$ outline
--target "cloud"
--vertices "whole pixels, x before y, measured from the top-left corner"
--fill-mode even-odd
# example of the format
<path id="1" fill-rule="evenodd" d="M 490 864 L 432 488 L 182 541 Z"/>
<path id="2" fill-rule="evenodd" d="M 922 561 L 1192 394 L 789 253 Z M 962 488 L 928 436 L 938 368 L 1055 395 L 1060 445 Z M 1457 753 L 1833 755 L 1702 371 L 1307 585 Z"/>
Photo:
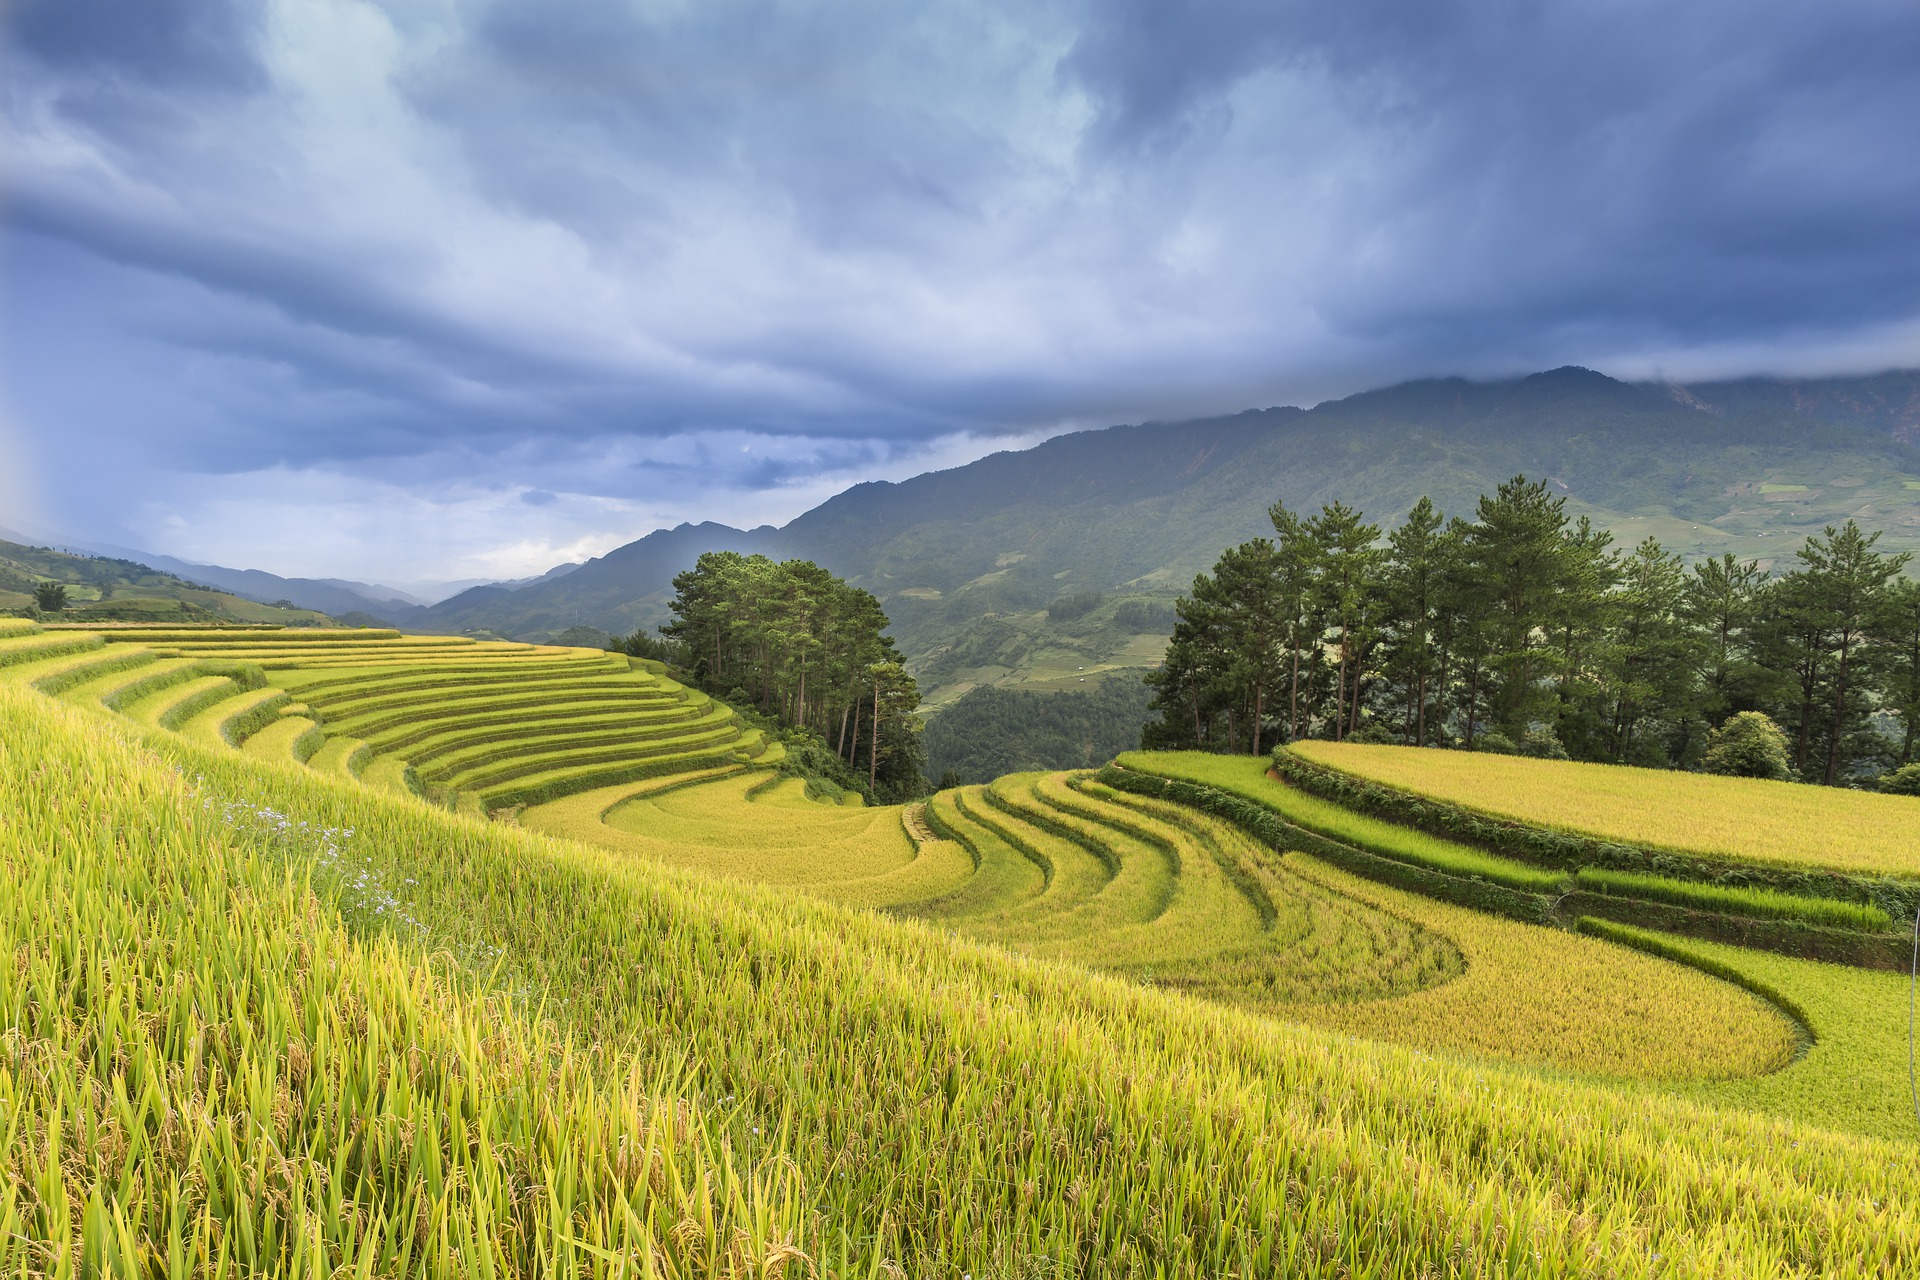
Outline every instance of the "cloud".
<path id="1" fill-rule="evenodd" d="M 1904 135 L 1920 111 L 1920 16 L 1905 0 L 1513 6 L 1480 0 L 1335 5 L 1221 0 L 793 4 L 376 0 L 25 1 L 8 11 L 0 139 L 8 154 L 0 294 L 6 405 L 57 524 L 125 539 L 131 521 L 193 537 L 204 555 L 248 556 L 261 523 L 285 525 L 290 556 L 315 513 L 364 526 L 351 494 L 375 490 L 453 512 L 435 556 L 636 536 L 671 511 L 787 511 L 793 494 L 1013 434 L 1315 399 L 1425 373 L 1499 374 L 1569 363 L 1707 374 L 1903 363 L 1920 318 L 1920 160 Z M 296 476 L 305 508 L 234 504 L 234 486 Z"/>

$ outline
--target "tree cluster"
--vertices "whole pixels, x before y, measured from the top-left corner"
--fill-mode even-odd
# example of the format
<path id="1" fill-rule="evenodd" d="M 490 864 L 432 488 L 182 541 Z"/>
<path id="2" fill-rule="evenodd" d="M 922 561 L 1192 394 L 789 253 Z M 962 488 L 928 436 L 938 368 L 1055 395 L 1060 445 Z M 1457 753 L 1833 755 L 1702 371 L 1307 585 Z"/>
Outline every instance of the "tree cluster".
<path id="1" fill-rule="evenodd" d="M 693 684 L 737 703 L 749 703 L 784 727 L 817 732 L 839 758 L 864 777 L 874 798 L 897 798 L 921 791 L 921 755 L 913 713 L 920 695 L 885 629 L 889 621 L 875 598 L 807 560 L 773 561 L 766 556 L 711 551 L 700 556 L 695 567 L 674 577 L 673 620 L 659 628 L 680 648 Z"/>
<path id="2" fill-rule="evenodd" d="M 1097 767 L 1139 743 L 1142 727 L 1149 718 L 1148 693 L 1135 675 L 1109 675 L 1084 691 L 1044 692 L 977 686 L 931 717 L 923 736 L 929 776 L 941 779 L 943 786 L 989 782 L 1003 774 L 1029 770 Z"/>
<path id="3" fill-rule="evenodd" d="M 1784 726 L 1797 776 L 1838 785 L 1913 759 L 1920 722 L 1920 586 L 1900 574 L 1909 557 L 1885 553 L 1853 522 L 1808 539 L 1784 573 L 1727 555 L 1688 566 L 1650 537 L 1626 552 L 1542 483 L 1517 477 L 1480 499 L 1472 519 L 1447 518 L 1423 497 L 1390 534 L 1337 501 L 1308 518 L 1277 504 L 1269 511 L 1276 535 L 1230 548 L 1182 600 L 1164 667 L 1149 676 L 1160 718 L 1143 735 L 1146 745 L 1258 753 L 1273 743 L 1311 736 L 1504 751 L 1669 767 L 1704 767 L 1710 734 L 1740 712 L 1761 712 Z"/>

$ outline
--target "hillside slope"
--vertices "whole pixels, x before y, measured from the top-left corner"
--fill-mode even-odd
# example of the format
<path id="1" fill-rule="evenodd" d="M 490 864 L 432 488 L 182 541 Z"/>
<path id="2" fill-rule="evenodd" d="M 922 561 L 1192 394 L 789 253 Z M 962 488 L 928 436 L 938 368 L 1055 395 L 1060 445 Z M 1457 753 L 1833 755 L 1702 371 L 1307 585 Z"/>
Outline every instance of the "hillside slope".
<path id="1" fill-rule="evenodd" d="M 484 628 L 512 637 L 546 637 L 578 621 L 617 633 L 663 620 L 671 576 L 704 550 L 721 548 L 810 558 L 881 597 L 917 675 L 936 701 L 976 682 L 1031 682 L 1155 661 L 1154 631 L 1134 632 L 1107 609 L 1072 634 L 1039 613 L 1066 592 L 1167 599 L 1228 545 L 1265 531 L 1272 500 L 1309 510 L 1336 498 L 1390 523 L 1424 493 L 1452 513 L 1468 513 L 1479 494 L 1517 473 L 1549 477 L 1571 499 L 1570 508 L 1614 529 L 1621 544 L 1652 534 L 1688 557 L 1729 552 L 1772 560 L 1824 525 L 1854 515 L 1898 549 L 1920 548 L 1919 372 L 1811 381 L 1760 380 L 1681 386 L 1624 383 L 1584 369 L 1567 368 L 1502 382 L 1419 381 L 1301 409 L 1268 409 L 1215 419 L 1084 431 L 903 482 L 859 484 L 778 529 L 737 530 L 709 523 L 653 533 L 559 579 L 511 591 L 481 588 L 424 611 L 410 625 L 452 631 Z"/>

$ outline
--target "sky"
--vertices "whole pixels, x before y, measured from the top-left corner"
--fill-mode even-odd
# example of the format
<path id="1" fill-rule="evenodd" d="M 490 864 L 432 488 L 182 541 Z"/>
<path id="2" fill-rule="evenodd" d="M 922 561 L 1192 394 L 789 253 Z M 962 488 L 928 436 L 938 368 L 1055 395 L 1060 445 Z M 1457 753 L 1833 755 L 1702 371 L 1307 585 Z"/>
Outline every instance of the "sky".
<path id="1" fill-rule="evenodd" d="M 1574 362 L 1635 379 L 1858 372 L 1920 364 L 1920 5 L 1908 0 L 1555 1 L 836 0 L 16 0 L 0 9 L 0 524 L 242 567 L 397 583 L 532 574 L 684 520 L 779 524 L 859 479 L 903 478 L 1073 429 L 1316 401 L 1422 375 L 1507 376 Z"/>

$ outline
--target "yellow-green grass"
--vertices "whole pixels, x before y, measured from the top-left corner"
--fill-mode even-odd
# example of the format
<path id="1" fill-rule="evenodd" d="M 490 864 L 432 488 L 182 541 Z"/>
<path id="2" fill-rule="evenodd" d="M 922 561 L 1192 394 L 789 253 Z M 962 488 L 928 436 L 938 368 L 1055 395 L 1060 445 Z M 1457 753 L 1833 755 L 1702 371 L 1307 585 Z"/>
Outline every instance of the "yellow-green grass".
<path id="1" fill-rule="evenodd" d="M 1228 756 L 1202 752 L 1123 752 L 1116 762 L 1124 768 L 1212 787 L 1249 799 L 1304 830 L 1382 855 L 1454 875 L 1475 877 L 1530 893 L 1553 893 L 1567 888 L 1569 873 L 1535 866 L 1364 815 L 1306 793 L 1270 775 L 1266 757 Z"/>
<path id="2" fill-rule="evenodd" d="M 409 766 L 405 760 L 395 756 L 375 755 L 366 761 L 359 773 L 360 780 L 372 787 L 391 794 L 412 796 L 416 791 L 409 779 Z"/>
<path id="3" fill-rule="evenodd" d="M 1289 748 L 1304 759 L 1388 786 L 1498 817 L 1603 840 L 1700 857 L 1794 868 L 1920 877 L 1920 800 L 1908 797 L 1772 781 L 1431 749 L 1308 741 Z"/>
<path id="4" fill-rule="evenodd" d="M 539 803 L 574 791 L 687 772 L 758 759 L 766 744 L 759 730 L 755 730 L 720 743 L 689 750 L 661 754 L 645 753 L 607 763 L 569 764 L 519 776 L 499 784 L 478 789 L 479 800 L 488 808 Z"/>
<path id="5" fill-rule="evenodd" d="M 1608 936 L 1633 939 L 1661 954 L 1684 957 L 1736 975 L 1792 1004 L 1813 1035 L 1803 1057 L 1786 1070 L 1747 1078 L 1674 1086 L 1679 1093 L 1719 1104 L 1800 1117 L 1831 1128 L 1860 1133 L 1920 1138 L 1908 1079 L 1908 976 L 1853 968 L 1601 923 Z"/>
<path id="6" fill-rule="evenodd" d="M 451 715 L 436 714 L 430 699 L 424 699 L 411 722 L 403 716 L 376 730 L 365 731 L 365 736 L 389 750 L 444 750 L 456 745 L 494 741 L 504 734 L 511 736 L 519 725 L 536 730 L 559 724 L 576 724 L 588 729 L 630 725 L 639 730 L 695 719 L 710 707 L 670 702 L 582 706 L 498 709 L 494 708 Z M 329 720 L 337 728 L 342 722 Z"/>
<path id="7" fill-rule="evenodd" d="M 205 675 L 168 685 L 132 700 L 121 708 L 122 713 L 138 723 L 155 727 L 172 727 L 201 709 L 236 692 L 239 688 L 230 677 L 222 675 Z"/>
<path id="8" fill-rule="evenodd" d="M 132 628 L 114 634 L 113 661 L 121 665 L 206 661 L 212 669 L 165 694 L 143 685 L 126 709 L 152 723 L 235 745 L 265 729 L 275 713 L 324 722 L 327 734 L 356 744 L 320 758 L 323 768 L 351 773 L 348 763 L 376 756 L 365 776 L 374 785 L 396 790 L 422 785 L 437 800 L 478 810 L 656 774 L 673 773 L 766 754 L 764 735 L 741 732 L 728 709 L 646 667 L 602 651 L 475 641 L 457 637 L 403 637 L 383 631 L 288 632 L 269 628 L 186 629 Z M 28 634 L 5 646 L 24 676 L 38 675 L 44 666 L 102 651 L 102 636 L 78 631 L 56 636 L 58 652 L 43 647 L 50 637 Z M 316 751 L 317 743 L 305 729 L 273 731 L 254 751 L 299 759 Z M 262 667 L 272 670 L 266 690 L 256 689 Z"/>
<path id="9" fill-rule="evenodd" d="M 98 637 L 87 633 L 57 632 L 28 633 L 8 636 L 0 647 L 0 667 L 48 661 L 99 647 L 101 643 Z"/>
<path id="10" fill-rule="evenodd" d="M 308 644 L 330 645 L 349 640 L 364 642 L 401 641 L 401 633 L 392 629 L 369 628 L 300 628 L 288 629 L 270 626 L 222 627 L 176 627 L 158 626 L 113 626 L 100 628 L 100 633 L 110 641 L 149 644 L 193 643 L 202 644 L 240 643 L 245 644 Z"/>
<path id="11" fill-rule="evenodd" d="M 20 661 L 0 664 L 0 678 L 29 685 L 44 693 L 59 694 L 96 679 L 131 671 L 149 665 L 154 655 L 144 650 L 111 651 L 95 644 L 49 653 L 43 650 L 36 656 Z M 10 642 L 0 645 L 0 652 L 12 646 Z"/>
<path id="12" fill-rule="evenodd" d="M 555 770 L 643 761 L 658 756 L 727 748 L 740 740 L 741 734 L 730 718 L 681 735 L 637 741 L 617 740 L 611 745 L 586 747 L 561 740 L 530 744 L 526 752 L 514 753 L 490 749 L 480 763 L 467 767 L 451 766 L 444 759 L 432 772 L 433 779 L 462 790 L 491 791 L 526 778 L 545 775 Z"/>
<path id="13" fill-rule="evenodd" d="M 1426 1048 L 1511 1059 L 1606 1075 L 1657 1080 L 1726 1079 L 1765 1073 L 1787 1065 L 1798 1047 L 1797 1029 L 1774 1005 L 1693 968 L 1671 963 L 1646 967 L 1619 947 L 1563 930 L 1506 920 L 1373 883 L 1301 854 L 1288 854 L 1283 863 L 1291 871 L 1334 892 L 1407 919 L 1448 939 L 1466 956 L 1465 973 L 1453 981 L 1392 999 L 1298 1008 L 1293 1015 L 1320 1027 Z"/>
<path id="14" fill-rule="evenodd" d="M 1763 495 L 1806 492 L 1810 486 L 1803 484 L 1774 483 L 1762 483 L 1759 487 L 1759 492 Z"/>
<path id="15" fill-rule="evenodd" d="M 409 663 L 308 669 L 292 668 L 275 672 L 274 681 L 322 705 L 348 704 L 387 694 L 433 690 L 450 692 L 479 685 L 497 684 L 509 677 L 520 680 L 553 680 L 576 676 L 590 677 L 623 676 L 659 680 L 650 673 L 635 670 L 617 655 L 602 654 L 589 657 L 569 655 L 530 666 L 523 662 L 511 667 L 495 660 L 475 661 L 441 659 Z"/>
<path id="16" fill-rule="evenodd" d="M 304 764 L 321 748 L 324 739 L 318 724 L 307 717 L 283 714 L 273 722 L 249 734 L 241 745 L 243 753 L 255 759 Z"/>
<path id="17" fill-rule="evenodd" d="M 973 844 L 1051 870 L 1045 890 L 984 903 L 892 901 L 903 910 L 1032 954 L 1105 968 L 1208 997 L 1351 1032 L 1595 1073 L 1668 1078 L 1725 1077 L 1778 1067 L 1796 1044 L 1794 1026 L 1763 1000 L 1703 974 L 1560 931 L 1521 925 L 1403 895 L 1381 895 L 1296 855 L 1282 861 L 1221 822 L 1147 800 L 1124 805 L 1103 788 L 1070 792 L 1062 776 L 1029 774 L 947 794 L 946 826 Z M 848 857 L 835 842 L 834 810 L 800 799 L 796 782 L 773 789 L 748 777 L 698 787 L 665 789 L 600 811 L 615 836 L 595 828 L 591 806 L 574 806 L 568 832 L 669 863 L 835 896 L 842 883 L 872 876 L 874 864 Z M 817 809 L 806 825 L 770 831 L 759 806 Z M 552 831 L 552 819 L 535 807 L 522 820 Z"/>
<path id="18" fill-rule="evenodd" d="M 417 694 L 407 703 L 368 713 L 328 708 L 329 722 L 370 740 L 388 739 L 430 726 L 487 723 L 486 716 L 500 717 L 511 714 L 530 720 L 546 715 L 551 710 L 579 714 L 675 710 L 671 699 L 610 683 L 599 690 L 531 690 L 483 696 L 441 698 L 431 693 Z"/>
<path id="19" fill-rule="evenodd" d="M 1115 868 L 1108 860 L 1071 841 L 1062 838 L 1006 812 L 988 798 L 986 786 L 961 788 L 955 798 L 963 818 L 992 833 L 1040 865 L 1047 884 L 1041 893 L 999 916 L 974 922 L 976 929 L 994 934 L 1013 927 L 1029 937 L 1092 900 L 1113 879 Z"/>
<path id="20" fill-rule="evenodd" d="M 1762 919 L 1796 919 L 1830 927 L 1874 933 L 1888 929 L 1893 922 L 1887 912 L 1875 905 L 1834 899 L 1803 897 L 1755 887 L 1706 884 L 1594 867 L 1580 867 L 1576 877 L 1580 889 L 1662 902 L 1703 910 Z"/>
<path id="21" fill-rule="evenodd" d="M 621 848 L 719 874 L 792 885 L 824 885 L 869 879 L 896 871 L 914 862 L 918 852 L 893 812 L 881 809 L 855 811 L 804 799 L 799 779 L 782 780 L 774 792 L 749 800 L 746 793 L 765 782 L 765 777 L 749 774 L 690 787 L 654 792 L 614 805 L 605 815 L 605 825 L 618 834 Z M 538 825 L 538 807 L 522 815 L 523 824 Z"/>
<path id="22" fill-rule="evenodd" d="M 1077 794 L 1062 784 L 1038 794 L 1056 807 L 1151 845 L 1178 872 L 1167 908 L 1149 920 L 1090 932 L 1058 954 L 1211 999 L 1272 1012 L 1310 1001 L 1369 998 L 1413 990 L 1457 976 L 1464 962 L 1457 949 L 1423 928 L 1320 890 L 1281 869 L 1237 831 L 1203 815 L 1151 801 L 1139 801 L 1085 782 Z"/>
<path id="23" fill-rule="evenodd" d="M 135 656 L 145 659 L 80 681 L 61 690 L 61 696 L 75 701 L 95 703 L 115 709 L 127 701 L 192 677 L 198 669 L 193 661 L 184 659 L 161 659 L 136 650 Z"/>
<path id="24" fill-rule="evenodd" d="M 219 698 L 168 727 L 175 728 L 185 737 L 209 746 L 224 745 L 238 747 L 262 719 L 274 715 L 287 696 L 284 691 L 271 688 L 243 691 L 236 684 L 227 696 Z"/>
<path id="25" fill-rule="evenodd" d="M 342 777 L 358 778 L 372 750 L 363 740 L 342 736 L 329 737 L 307 762 L 316 771 Z"/>
<path id="26" fill-rule="evenodd" d="M 1796 1044 L 1794 1027 L 1769 1004 L 1703 974 L 1675 966 L 1642 967 L 1641 959 L 1556 930 L 1525 925 L 1375 887 L 1296 854 L 1281 860 L 1214 820 L 1148 801 L 1134 806 L 1133 829 L 1147 812 L 1203 834 L 1258 881 L 1279 915 L 1261 937 L 1244 926 L 1260 920 L 1250 907 L 1236 917 L 1211 902 L 1215 951 L 1198 953 L 1175 924 L 1130 930 L 1134 949 L 1111 953 L 1110 925 L 1093 908 L 1103 894 L 1068 918 L 1080 928 L 1064 932 L 1056 919 L 959 923 L 969 931 L 1044 954 L 1137 973 L 1157 934 L 1164 953 L 1159 979 L 1204 995 L 1359 1034 L 1604 1074 L 1662 1078 L 1729 1077 L 1774 1069 L 1788 1061 Z M 1190 837 L 1173 845 L 1183 881 L 1218 858 Z M 997 782 L 989 794 L 1042 796 L 1029 776 Z M 1092 805 L 1114 794 L 1101 789 L 1083 796 Z M 1206 937 L 1206 919 L 1193 921 Z"/>
<path id="27" fill-rule="evenodd" d="M 505 726 L 492 726 L 482 732 L 457 731 L 420 738 L 407 748 L 408 757 L 424 770 L 430 762 L 435 772 L 450 774 L 482 769 L 494 764 L 560 748 L 575 750 L 646 743 L 670 739 L 699 739 L 718 730 L 732 731 L 736 727 L 734 713 L 722 705 L 693 716 L 619 714 L 615 716 L 580 715 L 575 708 L 545 718 L 520 721 L 520 733 Z"/>
<path id="28" fill-rule="evenodd" d="M 582 732 L 626 728 L 645 732 L 714 715 L 731 714 L 724 704 L 681 702 L 665 699 L 609 706 L 596 704 L 578 705 L 559 703 L 530 710 L 524 709 L 466 711 L 452 716 L 437 715 L 428 701 L 419 710 L 423 722 L 410 727 L 404 724 L 379 731 L 379 741 L 424 752 L 443 752 L 451 746 L 483 743 L 517 735 L 522 728 L 529 735 L 564 726 L 578 726 Z"/>
<path id="29" fill-rule="evenodd" d="M 28 618 L 0 617 L 0 638 L 10 638 L 39 631 L 39 624 Z"/>
<path id="30" fill-rule="evenodd" d="M 0 1269 L 65 1274 L 88 1237 L 147 1274 L 573 1274 L 772 1275 L 768 1254 L 790 1245 L 785 1274 L 1373 1275 L 1900 1275 L 1920 1267 L 1920 1174 L 1909 1146 L 1339 1038 L 965 943 L 931 930 L 452 815 L 296 770 L 272 770 L 160 736 L 141 750 L 109 721 L 0 689 L 0 930 L 13 961 L 0 971 L 12 1066 L 0 1195 Z M 324 832 L 354 831 L 335 861 L 228 806 L 239 798 Z"/>
<path id="31" fill-rule="evenodd" d="M 960 810 L 958 789 L 941 792 L 928 800 L 923 814 L 934 835 L 967 849 L 974 873 L 950 892 L 918 903 L 916 909 L 934 919 L 945 916 L 963 917 L 1006 910 L 1043 892 L 1046 886 L 1045 872 L 1036 862 L 992 832 L 973 824 Z"/>

